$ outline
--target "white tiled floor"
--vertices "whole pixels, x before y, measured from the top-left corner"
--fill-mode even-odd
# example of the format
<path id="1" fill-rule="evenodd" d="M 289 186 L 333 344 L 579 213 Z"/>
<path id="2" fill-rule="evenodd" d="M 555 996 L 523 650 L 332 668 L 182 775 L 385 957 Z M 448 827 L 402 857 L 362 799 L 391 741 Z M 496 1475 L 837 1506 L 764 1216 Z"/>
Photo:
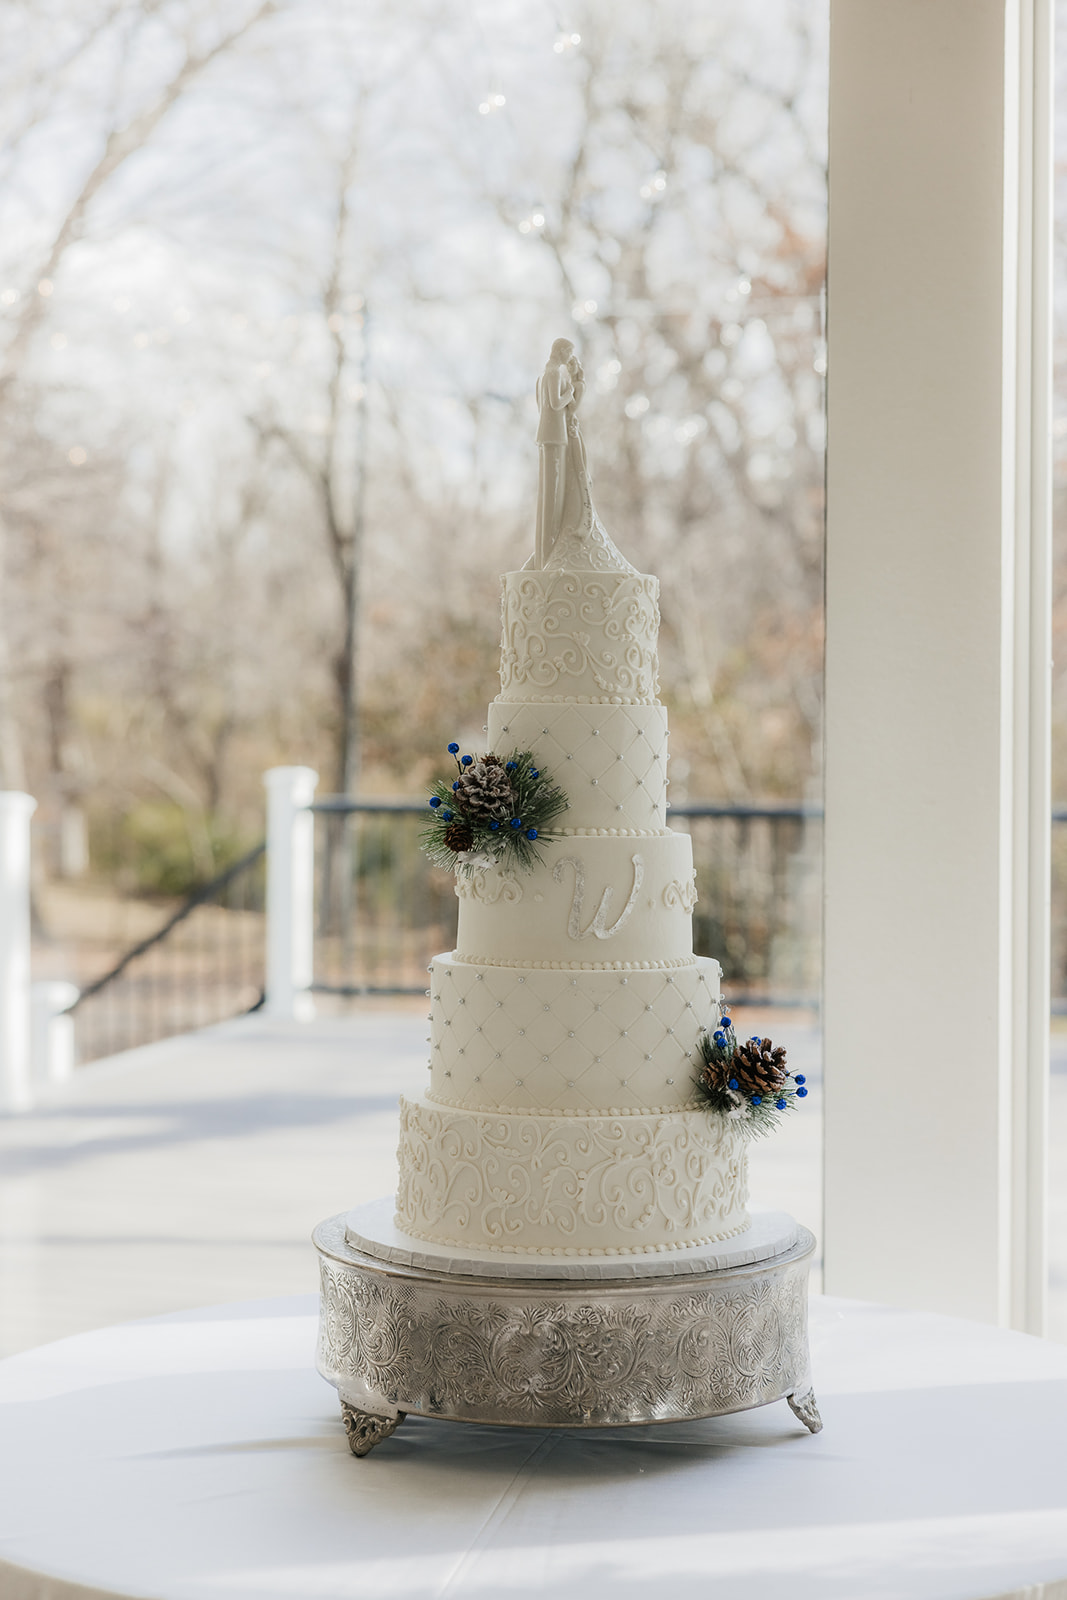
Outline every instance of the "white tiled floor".
<path id="1" fill-rule="evenodd" d="M 0 1355 L 100 1325 L 189 1306 L 316 1290 L 318 1277 L 309 1232 L 319 1220 L 395 1187 L 396 1096 L 421 1087 L 426 1075 L 426 1026 L 421 1004 L 406 1008 L 368 1004 L 357 1013 L 298 1026 L 255 1016 L 80 1069 L 72 1083 L 30 1114 L 0 1118 Z M 762 1015 L 757 1022 L 789 1046 L 791 1066 L 812 1076 L 816 1091 L 777 1134 L 753 1147 L 753 1205 L 789 1211 L 818 1231 L 820 1203 L 819 1037 L 809 1020 Z M 1067 1033 L 1053 1038 L 1053 1336 L 1067 1340 Z"/>

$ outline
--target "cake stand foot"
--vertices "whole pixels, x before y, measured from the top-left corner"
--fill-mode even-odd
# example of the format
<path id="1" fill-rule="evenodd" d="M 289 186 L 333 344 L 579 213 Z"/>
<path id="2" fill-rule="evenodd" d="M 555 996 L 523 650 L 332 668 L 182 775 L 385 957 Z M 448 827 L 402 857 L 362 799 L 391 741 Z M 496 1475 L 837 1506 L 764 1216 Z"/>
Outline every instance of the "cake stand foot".
<path id="1" fill-rule="evenodd" d="M 357 1457 L 365 1457 L 379 1443 L 392 1434 L 407 1415 L 403 1411 L 391 1418 L 364 1412 L 342 1401 L 342 1417 L 351 1453 Z"/>
<path id="2" fill-rule="evenodd" d="M 791 1394 L 786 1397 L 790 1409 L 811 1433 L 815 1434 L 822 1430 L 823 1424 L 818 1409 L 813 1389 L 809 1387 L 803 1391 Z"/>

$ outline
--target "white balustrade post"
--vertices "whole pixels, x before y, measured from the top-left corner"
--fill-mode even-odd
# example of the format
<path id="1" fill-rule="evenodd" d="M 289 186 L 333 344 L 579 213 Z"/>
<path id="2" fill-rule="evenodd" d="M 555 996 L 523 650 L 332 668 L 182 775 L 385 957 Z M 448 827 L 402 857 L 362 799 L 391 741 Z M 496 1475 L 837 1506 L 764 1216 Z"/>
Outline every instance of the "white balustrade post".
<path id="1" fill-rule="evenodd" d="M 267 870 L 266 1013 L 275 1017 L 309 1021 L 315 1014 L 312 995 L 314 916 L 314 818 L 310 809 L 319 775 L 308 767 L 283 767 L 269 770 L 263 778 L 267 791 Z"/>
<path id="2" fill-rule="evenodd" d="M 11 1111 L 27 1110 L 31 1103 L 30 1022 L 30 819 L 37 802 L 25 792 L 0 791 L 0 1109 Z"/>
<path id="3" fill-rule="evenodd" d="M 63 1082 L 72 1075 L 75 1062 L 74 1021 L 68 1010 L 79 997 L 79 990 L 73 983 L 57 980 L 45 980 L 32 983 L 30 992 L 32 1077 L 35 1084 Z"/>

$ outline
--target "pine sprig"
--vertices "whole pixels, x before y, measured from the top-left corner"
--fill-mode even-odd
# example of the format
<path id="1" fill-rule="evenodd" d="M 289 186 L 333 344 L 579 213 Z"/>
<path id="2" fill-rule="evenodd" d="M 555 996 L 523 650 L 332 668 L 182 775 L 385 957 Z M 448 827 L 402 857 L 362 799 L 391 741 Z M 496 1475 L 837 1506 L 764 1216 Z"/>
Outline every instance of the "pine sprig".
<path id="1" fill-rule="evenodd" d="M 513 865 L 526 872 L 542 862 L 541 845 L 555 838 L 551 825 L 568 807 L 567 797 L 546 772 L 539 769 L 531 751 L 514 751 L 508 757 L 462 755 L 454 742 L 448 748 L 458 770 L 455 779 L 437 779 L 432 785 L 429 803 L 433 817 L 420 836 L 421 847 L 433 863 L 447 870 L 471 871 L 479 865 Z"/>
<path id="2" fill-rule="evenodd" d="M 772 1046 L 771 1040 L 755 1036 L 739 1045 L 730 1016 L 723 1015 L 716 1029 L 703 1031 L 697 1043 L 703 1064 L 696 1083 L 709 1108 L 735 1123 L 745 1138 L 754 1138 L 774 1131 L 797 1102 L 808 1095 L 805 1076 L 789 1072 L 785 1065 L 785 1052 Z M 778 1082 L 765 1092 L 751 1087 L 751 1075 L 743 1068 L 746 1057 L 757 1057 L 769 1065 L 770 1077 L 778 1077 Z"/>

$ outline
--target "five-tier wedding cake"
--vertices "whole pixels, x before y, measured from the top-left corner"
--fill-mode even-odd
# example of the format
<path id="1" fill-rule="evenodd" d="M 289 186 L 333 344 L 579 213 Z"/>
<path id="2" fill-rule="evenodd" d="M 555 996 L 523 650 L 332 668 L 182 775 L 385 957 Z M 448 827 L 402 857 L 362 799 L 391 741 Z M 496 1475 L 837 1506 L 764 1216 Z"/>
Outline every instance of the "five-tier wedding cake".
<path id="1" fill-rule="evenodd" d="M 561 526 L 537 566 L 503 576 L 501 692 L 491 704 L 486 732 L 490 752 L 529 751 L 565 792 L 568 806 L 530 869 L 489 858 L 460 861 L 456 878 L 459 912 L 457 947 L 431 963 L 431 1079 L 425 1095 L 402 1101 L 396 1226 L 410 1237 L 470 1252 L 538 1256 L 625 1256 L 705 1245 L 738 1234 L 748 1226 L 745 1142 L 737 1125 L 710 1111 L 697 1092 L 698 1038 L 720 1018 L 719 963 L 693 954 L 692 911 L 697 896 L 690 838 L 666 827 L 667 717 L 657 695 L 658 580 L 635 571 L 604 532 L 592 503 L 571 392 L 562 467 Z"/>

